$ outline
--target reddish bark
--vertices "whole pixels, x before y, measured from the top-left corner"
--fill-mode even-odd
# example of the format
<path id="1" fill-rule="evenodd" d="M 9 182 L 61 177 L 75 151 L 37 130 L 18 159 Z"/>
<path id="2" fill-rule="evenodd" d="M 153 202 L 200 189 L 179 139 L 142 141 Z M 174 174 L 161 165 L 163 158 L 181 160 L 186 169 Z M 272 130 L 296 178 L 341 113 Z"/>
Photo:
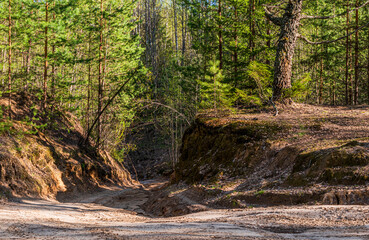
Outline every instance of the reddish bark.
<path id="1" fill-rule="evenodd" d="M 271 18 L 269 19 L 275 23 L 279 23 L 280 27 L 280 31 L 278 43 L 274 68 L 275 69 L 273 85 L 273 100 L 276 101 L 280 100 L 283 94 L 283 91 L 291 87 L 292 62 L 295 50 L 296 43 L 298 36 L 298 30 L 300 25 L 303 0 L 296 0 L 294 1 L 289 1 L 285 9 L 284 16 L 280 19 L 275 19 Z"/>

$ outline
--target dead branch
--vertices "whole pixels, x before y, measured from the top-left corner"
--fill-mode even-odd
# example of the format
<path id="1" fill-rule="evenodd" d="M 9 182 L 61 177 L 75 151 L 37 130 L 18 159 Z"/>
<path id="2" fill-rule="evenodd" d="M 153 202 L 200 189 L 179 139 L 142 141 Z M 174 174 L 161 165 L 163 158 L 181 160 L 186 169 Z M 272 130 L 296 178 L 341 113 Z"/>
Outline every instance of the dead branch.
<path id="1" fill-rule="evenodd" d="M 176 113 L 186 121 L 188 125 L 192 125 L 191 124 L 187 117 L 183 114 L 178 111 L 174 108 L 165 104 L 158 102 L 146 100 L 142 100 L 137 102 L 148 103 L 152 105 L 156 105 L 164 107 L 171 110 Z"/>
<path id="2" fill-rule="evenodd" d="M 89 130 L 88 131 L 85 139 L 83 143 L 85 145 L 87 144 L 89 137 L 90 136 L 93 129 L 99 119 L 103 113 L 107 108 L 113 101 L 118 94 L 120 94 L 120 93 L 128 83 L 135 75 L 137 72 L 139 68 L 136 68 L 132 74 L 121 86 L 116 92 L 108 101 L 104 107 L 98 114 Z"/>
<path id="3" fill-rule="evenodd" d="M 265 15 L 269 20 L 275 24 L 275 25 L 280 26 L 282 25 L 282 22 L 283 18 L 274 16 L 274 15 L 266 6 L 265 8 Z"/>

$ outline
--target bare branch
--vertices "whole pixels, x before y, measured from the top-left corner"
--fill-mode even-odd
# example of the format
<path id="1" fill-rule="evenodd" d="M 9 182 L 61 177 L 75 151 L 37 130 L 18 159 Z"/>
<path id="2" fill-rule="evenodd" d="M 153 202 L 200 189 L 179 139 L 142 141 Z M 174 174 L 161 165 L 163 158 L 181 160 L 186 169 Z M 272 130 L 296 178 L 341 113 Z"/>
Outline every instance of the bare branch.
<path id="1" fill-rule="evenodd" d="M 347 11 L 344 12 L 340 14 L 337 14 L 329 16 L 314 16 L 304 15 L 300 18 L 303 19 L 330 19 L 342 16 L 348 13 L 350 13 L 364 7 L 369 4 L 369 0 L 368 1 L 362 4 L 361 6 L 354 8 L 347 12 Z"/>
<path id="2" fill-rule="evenodd" d="M 138 71 L 139 67 L 137 67 L 133 72 L 133 73 L 120 87 L 108 101 L 104 107 L 98 114 L 93 123 L 91 127 L 88 129 L 86 137 L 83 142 L 84 146 L 85 145 L 87 144 L 92 131 L 97 122 L 100 118 L 101 116 L 108 107 L 113 101 L 115 98 L 124 88 L 130 81 Z"/>
<path id="3" fill-rule="evenodd" d="M 342 37 L 338 38 L 334 40 L 330 40 L 318 42 L 314 42 L 309 40 L 304 36 L 300 34 L 299 33 L 298 37 L 309 44 L 314 45 L 327 44 L 336 42 L 346 38 L 354 34 L 364 28 L 368 26 L 369 26 L 369 22 L 366 23 L 366 24 L 358 28 L 354 31 Z"/>
<path id="4" fill-rule="evenodd" d="M 154 101 L 143 100 L 139 100 L 141 101 L 137 101 L 142 103 L 143 102 L 148 103 L 152 105 L 156 105 L 164 107 L 171 110 L 176 113 L 186 121 L 188 125 L 191 125 L 188 119 L 185 115 L 178 111 L 174 108 L 168 105 L 166 105 L 162 103 Z"/>
<path id="5" fill-rule="evenodd" d="M 269 20 L 275 24 L 275 25 L 280 26 L 282 25 L 282 19 L 281 17 L 277 17 L 272 13 L 271 12 L 268 8 L 269 7 L 265 7 L 264 9 L 265 11 L 265 15 Z"/>

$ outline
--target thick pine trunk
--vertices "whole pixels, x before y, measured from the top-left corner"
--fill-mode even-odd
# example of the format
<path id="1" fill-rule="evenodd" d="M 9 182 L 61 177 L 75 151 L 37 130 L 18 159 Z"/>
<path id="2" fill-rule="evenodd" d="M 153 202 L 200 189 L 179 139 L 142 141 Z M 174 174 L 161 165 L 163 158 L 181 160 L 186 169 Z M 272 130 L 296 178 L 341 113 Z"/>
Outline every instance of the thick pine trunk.
<path id="1" fill-rule="evenodd" d="M 286 7 L 283 17 L 281 25 L 277 49 L 275 64 L 274 68 L 275 68 L 273 87 L 273 100 L 276 101 L 280 100 L 283 94 L 283 90 L 290 88 L 291 86 L 292 62 L 297 39 L 298 37 L 298 30 L 300 25 L 301 17 L 302 6 L 303 0 L 295 0 L 289 2 Z"/>

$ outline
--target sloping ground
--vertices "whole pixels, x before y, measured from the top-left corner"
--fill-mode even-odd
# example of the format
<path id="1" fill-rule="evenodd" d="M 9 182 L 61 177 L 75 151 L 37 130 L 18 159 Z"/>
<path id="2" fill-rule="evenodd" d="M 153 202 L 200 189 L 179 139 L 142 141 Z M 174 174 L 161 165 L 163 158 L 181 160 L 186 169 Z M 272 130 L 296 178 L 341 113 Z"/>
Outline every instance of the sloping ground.
<path id="1" fill-rule="evenodd" d="M 267 113 L 249 113 L 225 116 L 219 116 L 215 114 L 205 114 L 199 115 L 196 121 L 186 132 L 184 136 L 180 159 L 172 179 L 174 183 L 185 182 L 190 185 L 175 185 L 165 192 L 167 200 L 183 199 L 183 195 L 203 195 L 202 200 L 196 203 L 212 207 L 239 207 L 306 204 L 324 203 L 329 204 L 369 204 L 369 106 L 351 107 L 326 107 L 296 104 L 291 108 L 284 110 L 280 115 L 275 117 Z M 153 198 L 148 209 L 159 209 L 163 200 Z M 174 211 L 170 212 L 162 210 L 159 215 L 175 215 Z M 187 204 L 181 200 L 184 209 Z"/>
<path id="2" fill-rule="evenodd" d="M 178 217 L 162 218 L 156 218 L 146 215 L 142 215 L 138 205 L 146 200 L 150 191 L 161 186 L 164 182 L 149 181 L 151 182 L 143 182 L 144 187 L 121 188 L 117 187 L 106 188 L 93 194 L 81 194 L 71 202 L 65 203 L 54 201 L 27 199 L 0 205 L 0 239 L 116 239 L 156 239 L 160 240 L 179 239 L 261 239 L 265 240 L 284 239 L 369 239 L 369 206 L 301 206 L 234 209 L 225 209 L 211 210 Z"/>
<path id="3" fill-rule="evenodd" d="M 96 152 L 90 147 L 80 147 L 79 142 L 82 137 L 82 129 L 76 119 L 70 114 L 65 114 L 52 107 L 48 109 L 46 115 L 41 109 L 39 99 L 25 93 L 13 94 L 12 103 L 12 120 L 10 121 L 5 118 L 7 114 L 8 98 L 0 98 L 0 106 L 4 116 L 0 120 L 0 195 L 7 197 L 31 197 L 54 198 L 58 195 L 59 199 L 64 197 L 63 193 L 76 193 L 85 192 L 105 184 L 114 184 L 125 186 L 135 184 L 130 177 L 129 173 L 106 152 Z M 50 102 L 48 106 L 54 106 Z"/>
<path id="4" fill-rule="evenodd" d="M 247 114 L 222 117 L 207 115 L 200 115 L 195 123 L 185 134 L 176 176 L 177 180 L 183 180 L 194 183 L 205 180 L 210 181 L 216 181 L 222 177 L 247 176 L 247 183 L 242 184 L 244 188 L 252 188 L 283 183 L 299 186 L 323 182 L 329 184 L 364 184 L 368 181 L 369 147 L 369 107 L 350 108 L 340 107 L 319 107 L 299 105 L 294 109 L 284 112 L 276 117 L 266 114 Z M 293 173 L 288 182 L 283 181 Z"/>
<path id="5" fill-rule="evenodd" d="M 25 200 L 20 202 L 0 205 L 0 239 L 58 239 L 62 240 L 69 239 L 118 239 L 141 240 L 154 239 L 159 240 L 180 239 L 187 240 L 230 239 L 249 240 L 313 239 L 317 240 L 334 239 L 368 239 L 369 235 L 368 229 L 369 225 L 369 206 L 313 206 L 254 208 L 227 210 L 223 209 L 197 213 L 184 216 L 167 218 L 153 218 L 136 215 L 130 211 L 102 206 L 91 202 L 77 203 L 62 203 L 40 200 Z M 126 197 L 132 196 L 123 192 L 120 194 Z M 109 199 L 109 195 L 99 197 Z M 139 196 L 134 195 L 130 202 Z"/>

